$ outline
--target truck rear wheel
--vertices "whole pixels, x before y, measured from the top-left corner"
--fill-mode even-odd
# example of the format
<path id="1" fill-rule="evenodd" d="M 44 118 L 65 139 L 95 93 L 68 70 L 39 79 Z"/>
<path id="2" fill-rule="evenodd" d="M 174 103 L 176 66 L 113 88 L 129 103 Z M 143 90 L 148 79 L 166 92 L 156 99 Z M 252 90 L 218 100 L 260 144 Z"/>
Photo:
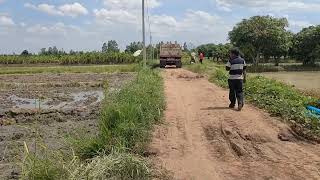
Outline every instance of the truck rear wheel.
<path id="1" fill-rule="evenodd" d="M 166 64 L 166 62 L 164 61 L 160 61 L 160 68 L 165 68 Z"/>
<path id="2" fill-rule="evenodd" d="M 176 64 L 176 68 L 182 68 L 182 62 L 181 61 L 177 61 Z"/>

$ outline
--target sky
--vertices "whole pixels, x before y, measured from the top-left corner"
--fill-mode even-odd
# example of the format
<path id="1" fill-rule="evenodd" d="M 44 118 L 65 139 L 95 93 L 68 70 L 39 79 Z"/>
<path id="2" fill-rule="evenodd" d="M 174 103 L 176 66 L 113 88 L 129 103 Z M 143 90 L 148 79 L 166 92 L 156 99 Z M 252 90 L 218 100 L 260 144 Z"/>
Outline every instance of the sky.
<path id="1" fill-rule="evenodd" d="M 0 0 L 0 54 L 20 53 L 25 49 L 36 54 L 41 48 L 55 46 L 66 51 L 72 50 L 81 50 L 85 51 L 100 50 L 103 43 L 109 40 L 116 40 L 122 50 L 130 42 L 142 40 L 141 15 L 141 0 Z M 147 43 L 150 43 L 150 29 L 152 35 L 153 43 L 161 41 L 177 41 L 181 43 L 186 42 L 190 45 L 196 46 L 200 44 L 209 43 L 223 43 L 228 42 L 228 32 L 239 22 L 243 19 L 258 15 L 270 15 L 276 17 L 286 17 L 289 21 L 290 26 L 289 30 L 297 32 L 306 27 L 320 24 L 320 0 L 196 0 L 146 0 L 147 9 L 146 14 Z"/>

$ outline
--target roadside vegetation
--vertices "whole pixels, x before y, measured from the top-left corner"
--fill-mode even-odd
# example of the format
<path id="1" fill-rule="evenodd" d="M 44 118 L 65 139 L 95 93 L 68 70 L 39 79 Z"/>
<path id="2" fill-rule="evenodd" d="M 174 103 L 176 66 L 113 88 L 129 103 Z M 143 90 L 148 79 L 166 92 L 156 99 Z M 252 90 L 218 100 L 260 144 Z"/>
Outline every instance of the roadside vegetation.
<path id="1" fill-rule="evenodd" d="M 137 64 L 127 64 L 123 65 L 90 65 L 84 66 L 86 65 L 76 66 L 23 66 L 25 67 L 19 66 L 0 66 L 0 74 L 27 74 L 48 73 L 105 73 L 126 72 L 134 72 L 139 70 L 140 66 Z"/>
<path id="2" fill-rule="evenodd" d="M 139 62 L 139 58 L 135 57 L 131 54 L 116 52 L 107 53 L 97 52 L 89 52 L 85 53 L 70 54 L 46 55 L 29 55 L 31 54 L 25 55 L 0 55 L 0 64 L 6 64 L 4 65 L 13 64 L 55 64 L 66 65 L 89 64 L 127 64 Z"/>
<path id="3" fill-rule="evenodd" d="M 136 79 L 118 92 L 107 96 L 103 107 L 101 111 L 101 116 L 99 122 L 99 131 L 96 136 L 91 136 L 84 134 L 74 137 L 68 138 L 71 144 L 70 150 L 58 154 L 47 149 L 43 144 L 39 145 L 37 153 L 30 152 L 28 146 L 25 144 L 26 154 L 22 165 L 23 173 L 23 179 L 101 179 L 150 179 L 154 173 L 150 163 L 143 157 L 146 151 L 146 147 L 150 140 L 153 125 L 161 120 L 162 114 L 165 107 L 163 89 L 163 83 L 162 79 L 157 71 L 147 70 L 140 70 Z"/>
<path id="4" fill-rule="evenodd" d="M 307 110 L 306 111 L 306 106 L 311 103 L 317 101 L 316 97 L 307 96 L 303 93 L 290 86 L 283 83 L 260 76 L 249 76 L 245 85 L 245 95 L 247 100 L 255 105 L 260 108 L 267 110 L 271 115 L 280 117 L 291 124 L 296 133 L 308 138 L 313 139 L 317 136 L 319 137 L 320 133 L 320 122 L 317 118 L 310 116 Z M 228 74 L 226 70 L 225 72 L 224 66 L 218 65 L 215 63 L 207 61 L 204 65 L 199 64 L 191 65 L 187 65 L 186 68 L 194 72 L 203 74 L 208 76 L 210 82 L 212 82 L 222 87 L 227 88 L 228 86 Z"/>

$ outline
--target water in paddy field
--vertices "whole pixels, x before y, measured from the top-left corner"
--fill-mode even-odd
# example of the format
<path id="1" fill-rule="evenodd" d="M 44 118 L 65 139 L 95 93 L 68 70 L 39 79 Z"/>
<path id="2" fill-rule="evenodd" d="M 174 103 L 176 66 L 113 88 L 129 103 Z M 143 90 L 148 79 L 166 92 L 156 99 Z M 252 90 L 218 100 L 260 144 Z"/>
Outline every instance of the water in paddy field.
<path id="1" fill-rule="evenodd" d="M 74 109 L 78 107 L 84 107 L 98 104 L 99 103 L 104 99 L 104 95 L 103 91 L 81 91 L 83 92 L 75 93 L 71 93 L 70 96 L 72 100 L 73 101 L 62 101 L 53 103 L 53 99 L 35 99 L 25 98 L 19 97 L 15 95 L 12 95 L 7 99 L 14 103 L 14 107 L 16 108 L 23 109 L 55 109 L 59 110 L 64 109 Z"/>
<path id="2" fill-rule="evenodd" d="M 320 71 L 316 72 L 316 71 L 312 72 L 282 72 L 262 73 L 258 73 L 258 75 L 262 75 L 263 76 L 281 81 L 290 85 L 292 85 L 299 89 L 306 90 L 315 90 L 320 91 Z"/>

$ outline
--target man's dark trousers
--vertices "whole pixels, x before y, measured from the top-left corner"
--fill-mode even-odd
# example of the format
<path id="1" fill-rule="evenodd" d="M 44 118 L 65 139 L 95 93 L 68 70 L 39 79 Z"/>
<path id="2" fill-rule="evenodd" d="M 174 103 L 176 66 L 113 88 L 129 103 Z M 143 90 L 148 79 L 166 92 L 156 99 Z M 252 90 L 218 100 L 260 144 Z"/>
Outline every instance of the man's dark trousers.
<path id="1" fill-rule="evenodd" d="M 236 102 L 237 99 L 238 103 L 244 105 L 244 101 L 243 88 L 243 80 L 241 79 L 229 79 L 228 82 L 230 91 L 229 94 L 229 98 L 232 106 L 235 106 Z"/>

